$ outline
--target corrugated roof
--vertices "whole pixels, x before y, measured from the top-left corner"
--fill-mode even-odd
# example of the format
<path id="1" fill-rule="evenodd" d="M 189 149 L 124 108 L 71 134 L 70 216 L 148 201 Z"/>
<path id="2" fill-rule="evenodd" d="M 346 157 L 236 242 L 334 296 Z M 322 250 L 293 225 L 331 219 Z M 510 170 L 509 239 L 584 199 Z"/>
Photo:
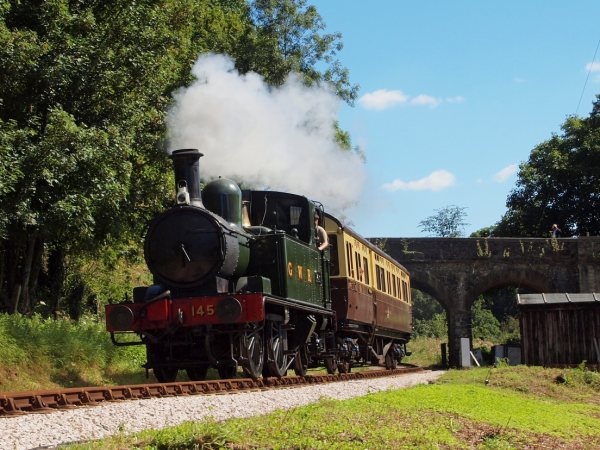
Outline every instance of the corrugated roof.
<path id="1" fill-rule="evenodd" d="M 540 293 L 536 294 L 517 294 L 519 305 L 553 304 L 572 303 L 591 303 L 596 302 L 600 303 L 600 294 L 596 293 Z"/>

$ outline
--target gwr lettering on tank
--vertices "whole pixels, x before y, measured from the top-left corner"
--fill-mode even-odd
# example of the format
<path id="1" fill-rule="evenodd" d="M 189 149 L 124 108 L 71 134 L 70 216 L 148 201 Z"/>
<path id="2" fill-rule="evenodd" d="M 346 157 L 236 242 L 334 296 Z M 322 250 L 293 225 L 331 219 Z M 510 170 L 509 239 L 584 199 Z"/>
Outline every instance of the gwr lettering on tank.
<path id="1" fill-rule="evenodd" d="M 289 278 L 294 278 L 295 273 L 297 279 L 303 281 L 304 279 L 304 267 L 301 265 L 296 265 L 296 270 L 294 270 L 294 264 L 290 261 L 288 264 L 288 274 Z M 306 267 L 306 280 L 308 284 L 312 284 L 313 280 L 313 269 Z"/>

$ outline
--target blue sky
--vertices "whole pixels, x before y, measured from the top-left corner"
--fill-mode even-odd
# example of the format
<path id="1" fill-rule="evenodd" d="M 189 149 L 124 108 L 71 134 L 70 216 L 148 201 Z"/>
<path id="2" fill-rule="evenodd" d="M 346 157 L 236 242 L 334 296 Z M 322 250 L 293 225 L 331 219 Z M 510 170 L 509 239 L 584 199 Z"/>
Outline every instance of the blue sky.
<path id="1" fill-rule="evenodd" d="M 589 116 L 594 96 L 600 92 L 600 53 L 592 64 L 595 50 L 600 39 L 600 1 L 509 1 L 499 2 L 465 1 L 431 2 L 332 0 L 311 0 L 327 24 L 327 32 L 342 32 L 344 47 L 338 56 L 342 64 L 349 69 L 352 82 L 360 85 L 359 98 L 354 107 L 343 105 L 339 113 L 341 126 L 350 132 L 354 145 L 359 145 L 366 154 L 367 182 L 357 206 L 348 211 L 347 216 L 355 229 L 365 236 L 424 236 L 418 225 L 420 221 L 449 204 L 467 208 L 465 234 L 496 223 L 505 211 L 506 197 L 515 186 L 517 165 L 527 160 L 534 146 L 560 132 L 560 126 L 568 115 Z"/>

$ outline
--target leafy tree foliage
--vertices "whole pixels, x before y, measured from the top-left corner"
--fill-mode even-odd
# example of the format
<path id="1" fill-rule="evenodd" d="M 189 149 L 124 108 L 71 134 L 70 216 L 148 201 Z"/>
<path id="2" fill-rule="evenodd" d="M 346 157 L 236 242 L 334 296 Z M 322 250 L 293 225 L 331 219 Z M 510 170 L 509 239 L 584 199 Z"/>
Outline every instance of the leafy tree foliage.
<path id="1" fill-rule="evenodd" d="M 352 105 L 357 95 L 358 86 L 350 83 L 348 70 L 342 66 L 336 56 L 342 48 L 341 34 L 337 33 L 330 34 L 324 33 L 325 23 L 315 7 L 307 4 L 306 0 L 253 0 L 251 4 L 251 16 L 256 29 L 256 37 L 249 49 L 248 56 L 238 60 L 238 67 L 243 71 L 252 70 L 264 75 L 269 83 L 279 85 L 283 83 L 291 71 L 302 74 L 307 84 L 327 82 L 333 85 L 338 96 Z M 324 64 L 326 68 L 321 72 L 318 68 Z"/>
<path id="2" fill-rule="evenodd" d="M 490 309 L 486 307 L 484 298 L 480 296 L 473 305 L 472 312 L 472 333 L 473 337 L 488 341 L 497 339 L 500 335 L 500 324 L 498 320 L 494 315 Z"/>
<path id="3" fill-rule="evenodd" d="M 475 232 L 471 233 L 470 237 L 482 237 L 480 238 L 487 237 L 491 237 L 494 235 L 495 231 L 495 226 L 488 226 L 490 227 L 485 227 L 475 231 Z"/>
<path id="4" fill-rule="evenodd" d="M 463 220 L 466 216 L 465 207 L 461 207 L 454 205 L 450 205 L 441 209 L 435 210 L 435 214 L 426 218 L 419 223 L 419 226 L 421 230 L 432 234 L 439 237 L 459 237 L 464 235 L 463 228 L 469 224 Z"/>
<path id="5" fill-rule="evenodd" d="M 411 289 L 413 324 L 413 333 L 418 336 L 423 336 L 439 338 L 445 338 L 447 335 L 447 327 L 446 314 L 443 308 L 436 299 L 424 292 L 415 289 Z"/>
<path id="6" fill-rule="evenodd" d="M 519 322 L 516 316 L 517 312 L 516 303 L 516 288 L 509 287 L 488 291 L 477 298 L 472 307 L 472 334 L 473 338 L 499 343 L 518 342 L 520 338 Z M 446 312 L 437 300 L 424 292 L 412 289 L 413 313 L 413 331 L 414 335 L 446 339 L 448 330 Z"/>
<path id="7" fill-rule="evenodd" d="M 592 234 L 596 235 L 600 233 L 600 97 L 598 95 L 589 118 L 569 117 L 562 126 L 562 134 L 553 136 L 533 149 L 527 162 L 521 164 L 516 187 L 507 198 L 507 211 L 496 227 L 495 234 L 499 236 L 548 236 L 552 223 L 557 223 L 562 230 L 563 236 Z"/>
<path id="8" fill-rule="evenodd" d="M 199 52 L 212 49 L 194 27 L 197 22 L 203 22 L 203 33 L 220 42 L 220 49 L 236 48 L 245 32 L 245 10 L 228 7 L 218 8 L 219 2 L 197 1 L 142 1 L 126 5 L 91 1 L 71 2 L 64 0 L 41 2 L 23 0 L 18 2 L 3 1 L 0 6 L 0 151 L 2 155 L 0 195 L 0 232 L 4 238 L 0 243 L 0 307 L 12 311 L 31 311 L 39 280 L 46 280 L 51 298 L 60 297 L 67 256 L 96 250 L 107 241 L 117 244 L 139 236 L 140 225 L 168 198 L 168 161 L 160 146 L 164 133 L 164 115 L 169 104 L 171 91 L 189 79 L 190 67 Z"/>
<path id="9" fill-rule="evenodd" d="M 242 72 L 255 69 L 274 84 L 281 83 L 292 69 L 303 73 L 307 83 L 333 81 L 339 94 L 350 102 L 356 92 L 334 56 L 341 46 L 338 35 L 323 35 L 324 22 L 313 7 L 306 7 L 303 0 L 269 1 L 223 0 L 142 0 L 131 2 L 0 0 L 0 310 L 31 312 L 42 294 L 50 298 L 51 310 L 56 311 L 58 298 L 70 298 L 76 307 L 84 292 L 80 272 L 81 257 L 112 248 L 103 264 L 116 266 L 115 257 L 135 256 L 146 221 L 169 201 L 172 186 L 170 164 L 164 152 L 165 118 L 174 90 L 191 82 L 191 66 L 200 54 L 208 51 L 232 55 Z"/>

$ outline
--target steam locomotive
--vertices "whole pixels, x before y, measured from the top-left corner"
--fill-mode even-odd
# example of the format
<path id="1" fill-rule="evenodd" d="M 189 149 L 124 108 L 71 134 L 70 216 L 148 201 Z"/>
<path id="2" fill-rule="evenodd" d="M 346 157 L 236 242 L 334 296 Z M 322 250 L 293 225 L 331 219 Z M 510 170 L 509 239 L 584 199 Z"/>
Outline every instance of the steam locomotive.
<path id="1" fill-rule="evenodd" d="M 323 365 L 329 373 L 349 372 L 355 364 L 373 363 L 392 368 L 404 357 L 411 330 L 410 280 L 406 270 L 378 248 L 323 211 L 322 206 L 299 195 L 272 191 L 242 190 L 232 181 L 220 178 L 201 188 L 199 162 L 202 155 L 197 149 L 183 149 L 172 152 L 176 186 L 176 205 L 156 217 L 148 228 L 144 249 L 146 263 L 154 278 L 153 285 L 134 288 L 133 300 L 106 306 L 106 326 L 115 345 L 145 345 L 147 352 L 146 370 L 151 369 L 159 382 L 171 382 L 183 368 L 191 380 L 204 380 L 210 367 L 216 368 L 221 379 L 235 377 L 240 366 L 246 376 L 256 379 L 261 376 L 283 377 L 291 367 L 298 376 L 305 376 L 309 367 Z M 315 214 L 321 219 L 331 244 L 325 251 L 318 251 Z M 119 338 L 126 333 L 136 333 L 140 339 L 133 342 Z"/>

